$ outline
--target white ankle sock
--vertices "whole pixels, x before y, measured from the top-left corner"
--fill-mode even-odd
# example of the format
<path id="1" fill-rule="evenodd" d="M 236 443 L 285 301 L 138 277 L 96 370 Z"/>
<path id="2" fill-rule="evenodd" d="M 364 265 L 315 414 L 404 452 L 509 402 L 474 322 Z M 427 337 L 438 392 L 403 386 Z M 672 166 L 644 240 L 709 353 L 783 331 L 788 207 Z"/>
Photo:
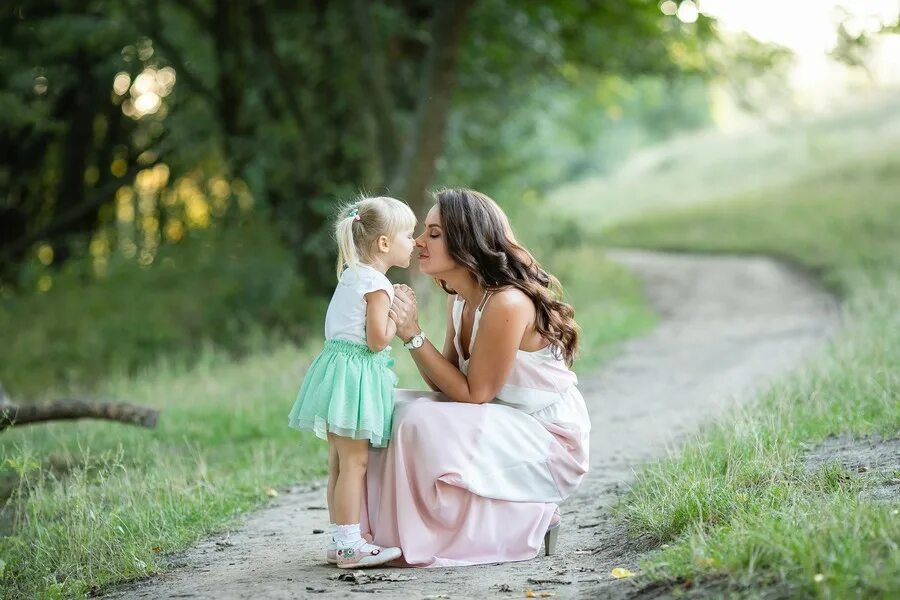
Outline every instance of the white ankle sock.
<path id="1" fill-rule="evenodd" d="M 334 545 L 336 541 L 337 529 L 337 524 L 332 522 L 329 525 L 329 529 L 330 539 L 331 545 Z"/>
<path id="2" fill-rule="evenodd" d="M 341 525 L 336 525 L 336 530 L 334 534 L 334 539 L 338 548 L 356 547 L 358 543 L 362 541 L 360 529 L 360 523 L 355 524 Z"/>

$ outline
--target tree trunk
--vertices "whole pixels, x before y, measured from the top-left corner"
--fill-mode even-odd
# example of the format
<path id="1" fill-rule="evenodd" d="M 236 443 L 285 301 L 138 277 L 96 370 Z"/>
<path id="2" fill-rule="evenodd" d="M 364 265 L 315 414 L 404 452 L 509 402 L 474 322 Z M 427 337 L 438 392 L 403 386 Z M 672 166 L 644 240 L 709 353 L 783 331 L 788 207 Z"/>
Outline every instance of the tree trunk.
<path id="1" fill-rule="evenodd" d="M 369 5 L 365 0 L 351 0 L 349 9 L 351 13 L 350 24 L 359 49 L 361 65 L 361 77 L 366 89 L 366 96 L 371 104 L 371 113 L 375 123 L 380 173 L 380 181 L 374 182 L 377 188 L 382 188 L 396 163 L 401 145 L 399 128 L 396 119 L 396 109 L 391 95 L 388 71 L 384 58 L 383 44 L 377 35 Z"/>
<path id="2" fill-rule="evenodd" d="M 432 29 L 432 44 L 424 66 L 418 109 L 397 170 L 392 180 L 391 192 L 409 204 L 420 218 L 424 216 L 428 208 L 426 192 L 432 182 L 436 169 L 436 162 L 441 153 L 452 96 L 456 83 L 458 55 L 467 16 L 476 0 L 458 0 L 439 3 L 435 13 Z"/>
<path id="3" fill-rule="evenodd" d="M 8 402 L 0 402 L 0 432 L 10 426 L 57 420 L 67 420 L 89 418 L 112 420 L 152 428 L 156 426 L 159 410 L 124 403 L 108 402 L 91 402 L 73 399 L 66 399 L 47 404 L 19 405 Z"/>
<path id="4" fill-rule="evenodd" d="M 84 175 L 88 159 L 88 153 L 93 145 L 93 122 L 96 110 L 95 101 L 95 90 L 96 82 L 92 75 L 89 58 L 80 50 L 75 62 L 78 79 L 82 84 L 69 89 L 70 99 L 67 103 L 69 111 L 68 128 L 62 150 L 62 171 L 54 208 L 54 215 L 72 208 L 85 205 L 85 188 Z M 95 228 L 97 219 L 97 209 L 83 212 L 76 219 L 71 219 L 61 234 L 61 242 L 56 245 L 56 260 L 60 263 L 64 262 L 74 253 L 77 246 L 83 242 L 82 238 L 90 234 Z"/>

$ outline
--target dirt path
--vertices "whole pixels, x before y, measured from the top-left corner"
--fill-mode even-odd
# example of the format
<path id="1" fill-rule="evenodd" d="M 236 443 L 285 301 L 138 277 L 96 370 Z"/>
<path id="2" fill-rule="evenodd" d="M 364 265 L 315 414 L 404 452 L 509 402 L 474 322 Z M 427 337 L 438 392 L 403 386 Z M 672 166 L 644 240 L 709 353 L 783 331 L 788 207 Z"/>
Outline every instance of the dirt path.
<path id="1" fill-rule="evenodd" d="M 608 509 L 639 464 L 663 455 L 671 444 L 817 351 L 838 324 L 839 310 L 833 300 L 805 275 L 768 259 L 691 256 L 625 251 L 609 255 L 634 271 L 644 283 L 650 301 L 660 315 L 660 326 L 650 334 L 625 345 L 620 355 L 592 377 L 582 377 L 581 385 L 593 419 L 591 472 L 578 491 L 564 507 L 558 554 L 525 562 L 452 569 L 377 569 L 366 574 L 402 580 L 355 582 L 332 579 L 342 571 L 321 564 L 325 538 L 313 531 L 327 525 L 322 488 L 298 487 L 282 494 L 274 506 L 254 514 L 234 532 L 212 538 L 177 558 L 178 567 L 168 573 L 120 588 L 107 596 L 117 598 L 359 598 L 358 591 L 384 598 L 521 598 L 525 589 L 553 592 L 554 598 L 623 597 L 634 591 L 633 582 L 611 578 L 612 567 L 636 568 L 641 551 L 609 516 Z"/>

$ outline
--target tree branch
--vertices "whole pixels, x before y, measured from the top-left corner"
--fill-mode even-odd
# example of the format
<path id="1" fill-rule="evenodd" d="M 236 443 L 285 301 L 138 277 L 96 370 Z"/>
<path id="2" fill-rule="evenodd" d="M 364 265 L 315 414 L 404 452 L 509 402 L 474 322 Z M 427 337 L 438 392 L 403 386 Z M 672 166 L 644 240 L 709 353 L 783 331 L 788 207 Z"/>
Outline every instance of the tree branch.
<path id="1" fill-rule="evenodd" d="M 110 420 L 152 428 L 156 425 L 159 413 L 157 409 L 116 402 L 91 402 L 74 399 L 66 399 L 46 404 L 33 404 L 19 405 L 7 402 L 0 404 L 0 432 L 8 427 L 57 420 L 69 420 L 87 418 Z"/>

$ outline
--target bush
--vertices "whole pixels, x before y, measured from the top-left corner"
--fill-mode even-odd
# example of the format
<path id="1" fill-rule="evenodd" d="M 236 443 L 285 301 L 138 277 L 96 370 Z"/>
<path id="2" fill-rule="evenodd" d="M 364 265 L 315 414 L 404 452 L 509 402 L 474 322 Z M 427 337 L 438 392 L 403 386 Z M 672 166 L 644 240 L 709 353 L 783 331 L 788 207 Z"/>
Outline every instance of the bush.
<path id="1" fill-rule="evenodd" d="M 161 248 L 151 266 L 143 267 L 118 255 L 111 257 L 105 275 L 95 279 L 89 258 L 70 261 L 55 275 L 52 288 L 46 293 L 33 292 L 16 297 L 0 305 L 0 328 L 7 342 L 0 347 L 0 379 L 13 396 L 36 395 L 49 388 L 78 389 L 93 388 L 100 379 L 112 373 L 130 373 L 162 356 L 190 361 L 202 345 L 210 342 L 238 355 L 270 338 L 299 339 L 310 324 L 319 321 L 324 308 L 321 299 L 305 297 L 303 284 L 294 272 L 291 258 L 267 228 L 257 223 L 225 230 L 196 233 L 179 244 Z"/>

